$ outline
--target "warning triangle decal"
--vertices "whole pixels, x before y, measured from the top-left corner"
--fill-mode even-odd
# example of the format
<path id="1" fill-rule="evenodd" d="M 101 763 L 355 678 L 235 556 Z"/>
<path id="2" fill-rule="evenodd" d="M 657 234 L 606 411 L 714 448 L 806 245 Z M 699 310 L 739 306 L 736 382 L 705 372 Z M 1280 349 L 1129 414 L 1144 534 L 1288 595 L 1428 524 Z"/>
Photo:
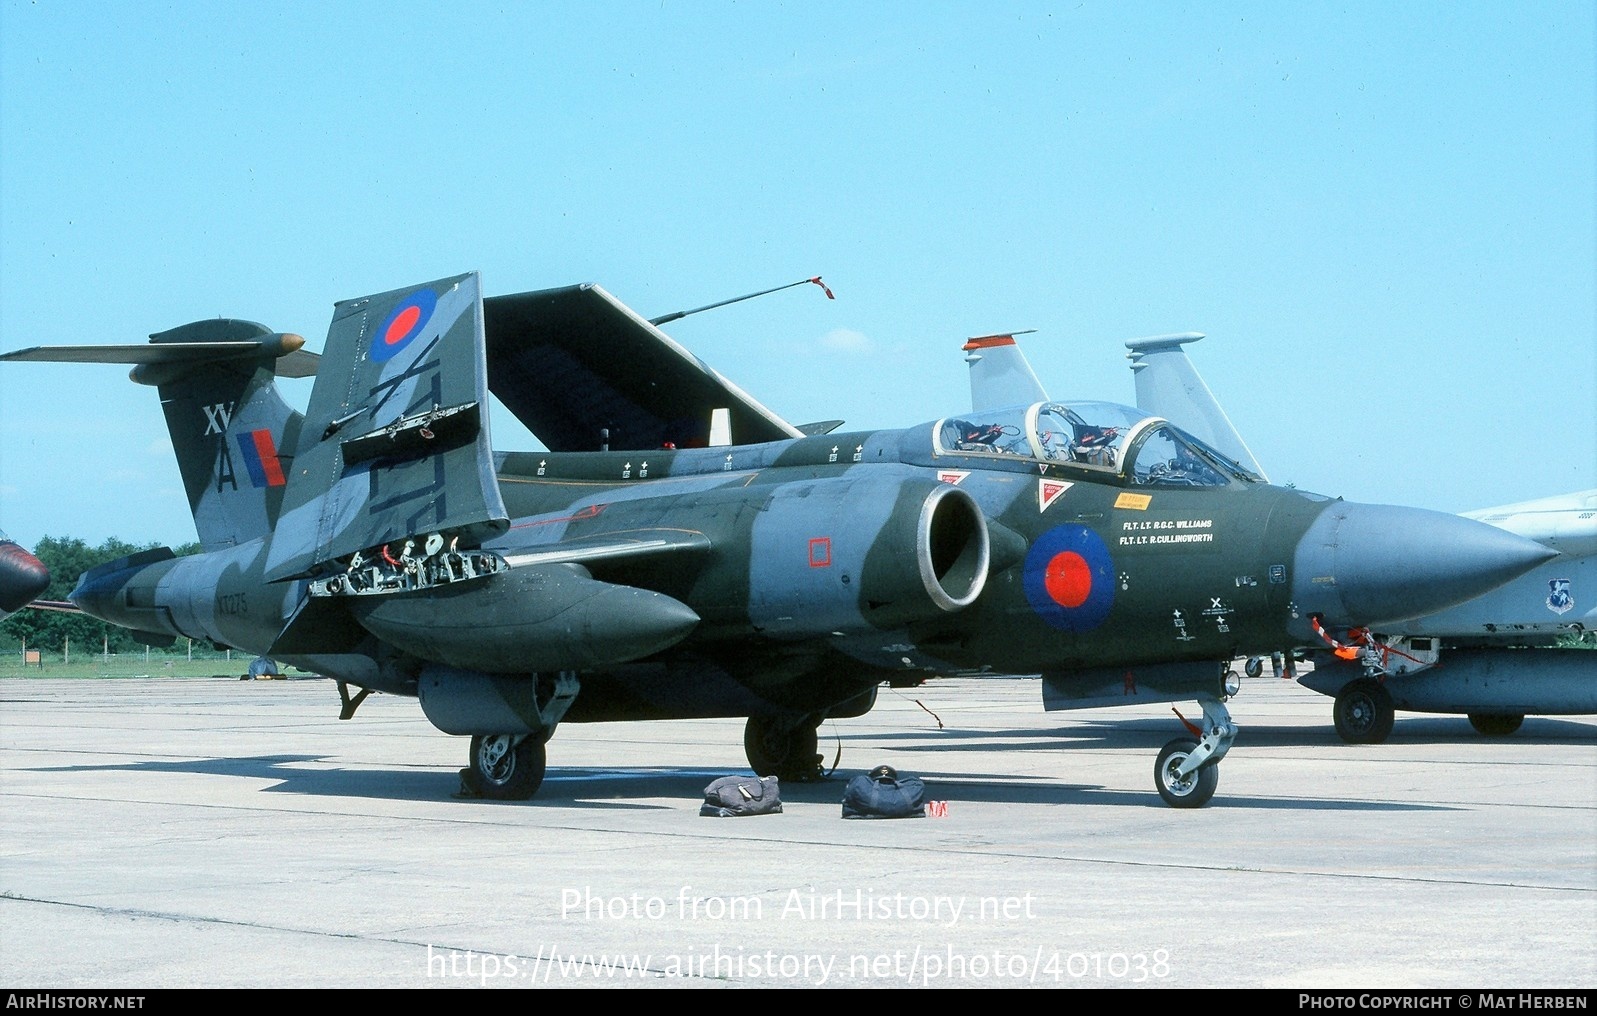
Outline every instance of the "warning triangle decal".
<path id="1" fill-rule="evenodd" d="M 1072 486 L 1072 482 L 1052 480 L 1044 478 L 1038 480 L 1039 513 L 1044 512 L 1067 490 Z"/>

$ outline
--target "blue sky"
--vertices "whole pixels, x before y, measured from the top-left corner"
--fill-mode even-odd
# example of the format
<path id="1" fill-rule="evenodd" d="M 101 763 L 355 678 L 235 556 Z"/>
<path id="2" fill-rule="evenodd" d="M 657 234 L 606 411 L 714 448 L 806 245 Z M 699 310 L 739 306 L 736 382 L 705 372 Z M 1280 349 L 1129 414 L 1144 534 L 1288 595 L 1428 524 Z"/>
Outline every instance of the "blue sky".
<path id="1" fill-rule="evenodd" d="M 1033 366 L 1056 397 L 1133 401 L 1124 339 L 1172 331 L 1206 331 L 1193 358 L 1274 480 L 1352 499 L 1460 511 L 1597 486 L 1597 18 L 1591 3 L 1109 4 L 710 3 L 134 5 L 0 1 L 0 350 L 47 343 L 131 341 L 196 318 L 241 317 L 305 335 L 319 349 L 335 301 L 477 269 L 490 295 L 594 280 L 647 317 L 820 273 L 838 298 L 805 287 L 668 325 L 670 334 L 788 419 L 846 418 L 850 429 L 911 425 L 968 406 L 964 337 L 1026 327 Z M 194 537 L 156 397 L 114 366 L 0 365 L 0 528 L 27 546 L 45 534 L 180 543 Z M 497 447 L 534 448 L 528 435 L 496 417 Z"/>

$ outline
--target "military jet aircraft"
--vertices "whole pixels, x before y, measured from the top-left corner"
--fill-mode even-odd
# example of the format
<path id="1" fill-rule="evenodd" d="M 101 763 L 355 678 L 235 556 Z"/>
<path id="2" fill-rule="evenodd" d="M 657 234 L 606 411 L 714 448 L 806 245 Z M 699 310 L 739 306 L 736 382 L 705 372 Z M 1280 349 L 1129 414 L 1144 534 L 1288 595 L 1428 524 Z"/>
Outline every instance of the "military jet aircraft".
<path id="1" fill-rule="evenodd" d="M 51 580 L 49 569 L 34 555 L 0 532 L 0 620 L 27 606 L 47 588 Z"/>
<path id="2" fill-rule="evenodd" d="M 1407 508 L 1353 504 L 1274 486 L 1165 420 L 1113 403 L 1046 401 L 948 416 L 909 427 L 684 449 L 663 432 L 620 449 L 495 454 L 488 437 L 488 351 L 518 344 L 517 326 L 486 310 L 476 273 L 338 303 L 305 414 L 279 399 L 273 376 L 303 369 L 303 338 L 239 320 L 205 320 L 154 335 L 147 346 L 33 348 L 0 359 L 133 362 L 132 379 L 158 388 L 204 553 L 143 552 L 86 572 L 71 598 L 89 613 L 156 638 L 200 637 L 335 677 L 349 717 L 370 689 L 415 697 L 439 730 L 471 738 L 466 782 L 485 798 L 526 799 L 543 781 L 548 740 L 561 722 L 719 716 L 747 718 L 745 749 L 756 772 L 802 778 L 815 773 L 817 724 L 869 710 L 879 684 L 967 673 L 1042 673 L 1048 703 L 1089 705 L 1198 700 L 1204 717 L 1157 755 L 1154 784 L 1166 803 L 1191 808 L 1209 800 L 1236 730 L 1225 707 L 1227 660 L 1307 642 L 1317 625 L 1340 629 L 1446 608 L 1511 579 L 1552 554 L 1540 544 L 1467 519 Z"/>
<path id="3" fill-rule="evenodd" d="M 1515 732 L 1527 714 L 1574 715 L 1597 712 L 1597 653 L 1551 648 L 1561 638 L 1597 630 L 1597 497 L 1597 489 L 1467 513 L 1465 515 L 1542 543 L 1558 555 L 1522 576 L 1479 597 L 1433 614 L 1388 622 L 1377 631 L 1322 631 L 1309 653 L 1315 667 L 1296 677 L 1300 684 L 1333 698 L 1333 723 L 1339 735 L 1348 743 L 1380 743 L 1392 732 L 1396 710 L 1466 714 L 1477 731 L 1493 737 Z M 1128 340 L 1139 408 L 1165 417 L 1263 476 L 1249 449 L 1183 349 L 1204 337 L 1195 332 Z M 1046 397 L 1012 335 L 974 339 L 966 344 L 974 403 L 997 401 L 1019 394 Z M 1258 675 L 1259 661 L 1249 661 L 1249 674 Z"/>

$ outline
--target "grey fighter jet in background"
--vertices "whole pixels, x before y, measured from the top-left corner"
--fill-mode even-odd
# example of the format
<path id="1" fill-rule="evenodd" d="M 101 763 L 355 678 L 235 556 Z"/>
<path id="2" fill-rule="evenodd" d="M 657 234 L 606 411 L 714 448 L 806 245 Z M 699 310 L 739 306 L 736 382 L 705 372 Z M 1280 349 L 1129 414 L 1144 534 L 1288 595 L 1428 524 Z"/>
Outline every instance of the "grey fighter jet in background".
<path id="1" fill-rule="evenodd" d="M 1597 489 L 1466 513 L 1470 517 L 1537 541 L 1560 554 L 1506 585 L 1453 608 L 1383 626 L 1378 633 L 1363 633 L 1339 651 L 1323 646 L 1314 651 L 1315 669 L 1298 677 L 1301 684 L 1334 698 L 1333 717 L 1339 736 L 1351 743 L 1380 743 L 1392 732 L 1396 710 L 1467 715 L 1472 726 L 1483 735 L 1502 736 L 1516 732 L 1526 715 L 1573 715 L 1597 713 L 1597 650 L 1554 648 L 1558 640 L 1597 632 Z"/>
<path id="2" fill-rule="evenodd" d="M 747 398 L 745 419 L 732 412 L 730 445 L 703 447 L 659 391 L 626 391 L 575 370 L 565 384 L 578 398 L 533 431 L 576 420 L 560 451 L 497 453 L 489 442 L 488 392 L 518 365 L 530 376 L 571 366 L 543 349 L 555 333 L 592 326 L 590 311 L 646 333 L 659 331 L 591 286 L 483 300 L 475 273 L 338 303 L 305 414 L 278 398 L 275 373 L 301 368 L 303 339 L 240 320 L 205 320 L 157 334 L 147 346 L 33 348 L 0 359 L 134 362 L 133 380 L 157 387 L 204 553 L 143 552 L 86 572 L 71 598 L 90 614 L 156 638 L 199 637 L 334 677 L 348 717 L 370 689 L 414 697 L 439 730 L 471 738 L 465 782 L 484 797 L 528 798 L 543 780 L 547 742 L 561 722 L 719 716 L 746 718 L 745 752 L 759 774 L 815 776 L 817 724 L 871 709 L 878 686 L 961 673 L 1041 673 L 1048 708 L 1197 700 L 1204 715 L 1156 758 L 1155 788 L 1170 805 L 1192 808 L 1209 800 L 1236 730 L 1224 705 L 1230 659 L 1298 646 L 1315 637 L 1447 608 L 1498 586 L 1553 556 L 1543 545 L 1471 520 L 1409 508 L 1353 504 L 1269 485 L 1245 466 L 1163 419 L 1114 403 L 1040 400 L 950 415 L 903 429 L 805 436 Z M 512 408 L 534 418 L 548 395 Z"/>

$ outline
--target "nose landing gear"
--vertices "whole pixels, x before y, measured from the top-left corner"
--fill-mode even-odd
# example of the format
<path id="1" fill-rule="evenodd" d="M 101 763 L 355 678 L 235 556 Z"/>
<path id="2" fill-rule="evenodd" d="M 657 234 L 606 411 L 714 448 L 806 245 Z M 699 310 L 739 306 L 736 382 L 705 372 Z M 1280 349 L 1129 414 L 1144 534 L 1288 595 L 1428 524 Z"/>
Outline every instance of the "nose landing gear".
<path id="1" fill-rule="evenodd" d="M 1218 764 L 1234 741 L 1237 731 L 1224 704 L 1217 699 L 1200 699 L 1203 715 L 1203 725 L 1196 740 L 1190 737 L 1178 738 L 1167 743 L 1158 755 L 1154 770 L 1156 790 L 1169 806 L 1180 808 L 1201 808 L 1213 797 L 1218 785 Z"/>

